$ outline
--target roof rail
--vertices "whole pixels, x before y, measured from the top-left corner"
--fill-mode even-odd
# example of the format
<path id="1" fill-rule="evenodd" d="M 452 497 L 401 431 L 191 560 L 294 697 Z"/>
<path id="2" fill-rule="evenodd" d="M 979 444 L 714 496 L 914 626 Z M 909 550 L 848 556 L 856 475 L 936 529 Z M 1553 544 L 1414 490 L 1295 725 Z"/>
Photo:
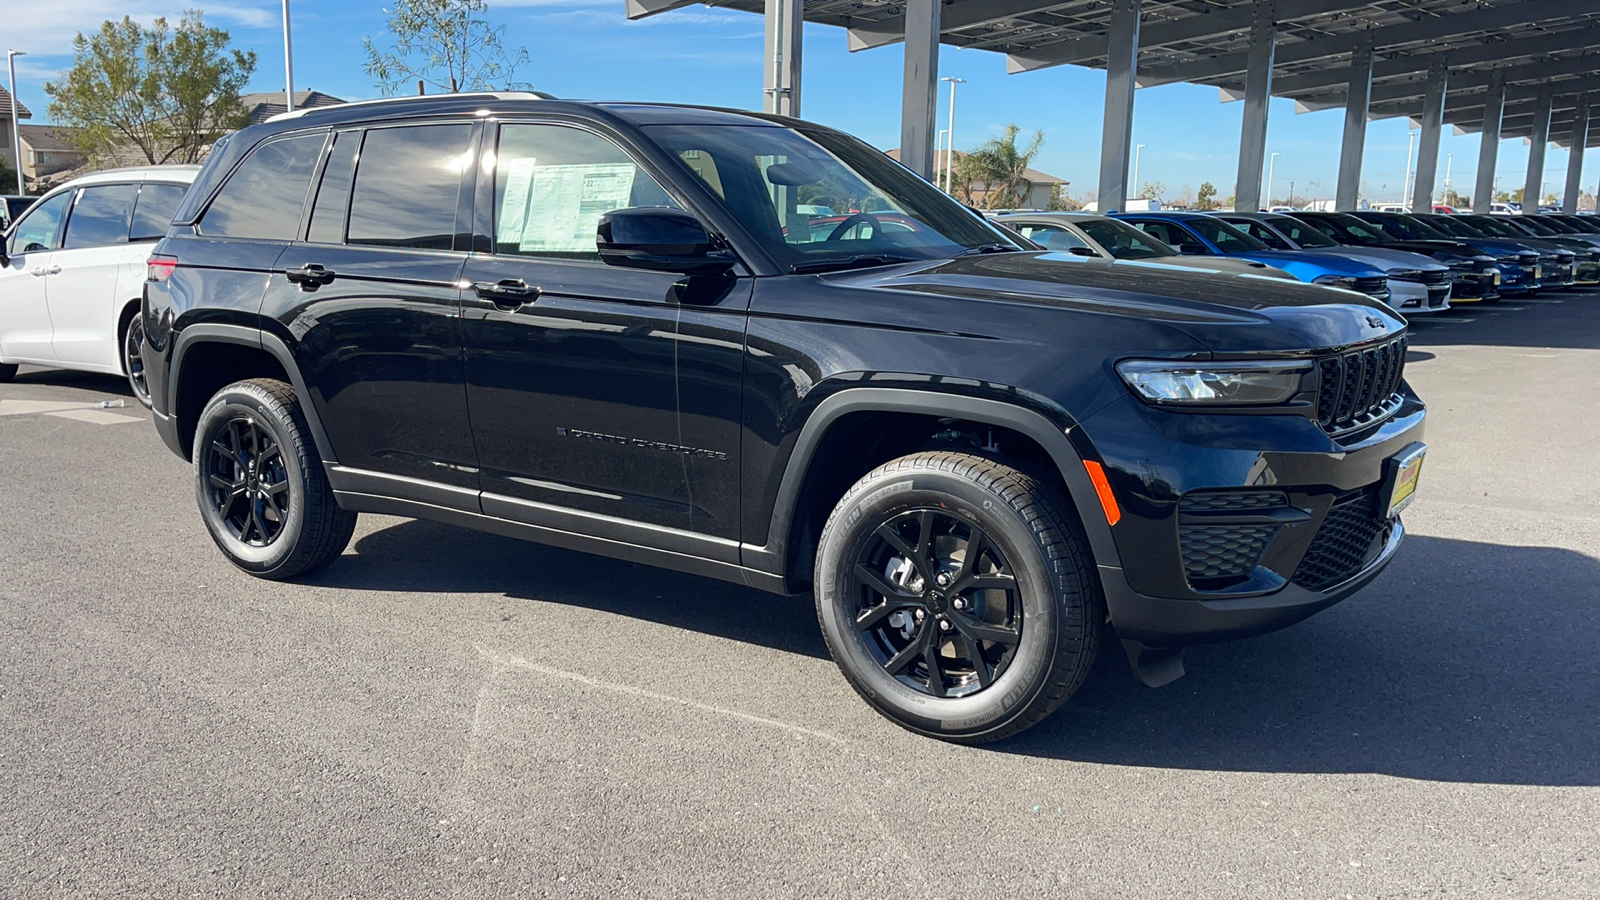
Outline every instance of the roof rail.
<path id="1" fill-rule="evenodd" d="M 271 122 L 301 117 L 313 113 L 328 112 L 360 106 L 368 106 L 382 104 L 398 104 L 447 98 L 491 98 L 501 100 L 529 100 L 533 99 L 548 100 L 557 99 L 553 95 L 539 91 L 503 91 L 495 92 L 451 93 L 384 98 L 323 106 L 307 107 L 270 116 L 266 121 Z"/>

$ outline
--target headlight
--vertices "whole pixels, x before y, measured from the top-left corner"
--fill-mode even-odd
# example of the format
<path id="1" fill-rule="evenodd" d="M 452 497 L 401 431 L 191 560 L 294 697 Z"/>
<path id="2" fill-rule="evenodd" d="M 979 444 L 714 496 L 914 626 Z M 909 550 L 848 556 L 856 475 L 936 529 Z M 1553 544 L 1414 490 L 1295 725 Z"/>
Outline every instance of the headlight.
<path id="1" fill-rule="evenodd" d="M 1387 271 L 1388 277 L 1393 280 L 1417 281 L 1421 279 L 1423 274 L 1421 270 L 1415 269 L 1395 269 Z"/>
<path id="2" fill-rule="evenodd" d="M 1324 275 L 1314 279 L 1314 284 L 1336 287 L 1354 291 L 1357 279 L 1352 277 L 1333 275 Z"/>
<path id="3" fill-rule="evenodd" d="M 1283 403 L 1299 392 L 1303 375 L 1310 371 L 1310 364 L 1303 362 L 1223 362 L 1194 364 L 1175 361 L 1127 360 L 1116 364 L 1117 371 L 1133 390 L 1148 402 L 1160 404 L 1211 405 L 1259 405 Z"/>
<path id="4" fill-rule="evenodd" d="M 1520 265 L 1520 257 L 1513 255 L 1509 256 L 1505 256 L 1497 257 L 1497 262 L 1504 265 Z"/>
<path id="5" fill-rule="evenodd" d="M 1464 270 L 1475 270 L 1479 265 L 1479 261 L 1474 259 L 1457 259 L 1447 263 L 1451 269 Z"/>

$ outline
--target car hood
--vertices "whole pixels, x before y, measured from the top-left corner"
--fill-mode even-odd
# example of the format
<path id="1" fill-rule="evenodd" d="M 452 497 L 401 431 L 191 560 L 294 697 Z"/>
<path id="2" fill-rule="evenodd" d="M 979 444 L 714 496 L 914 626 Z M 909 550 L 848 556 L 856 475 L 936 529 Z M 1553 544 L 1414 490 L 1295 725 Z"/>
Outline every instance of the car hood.
<path id="1" fill-rule="evenodd" d="M 1374 266 L 1386 272 L 1403 269 L 1411 269 L 1423 271 L 1445 270 L 1449 268 L 1426 255 L 1410 251 L 1379 247 L 1358 247 L 1350 246 L 1337 249 L 1319 248 L 1318 253 L 1329 255 L 1339 255 Z"/>
<path id="2" fill-rule="evenodd" d="M 1405 329 L 1405 321 L 1387 307 L 1358 293 L 1301 283 L 1253 271 L 1239 274 L 1199 271 L 1192 265 L 1150 261 L 1107 260 L 1055 252 L 994 254 L 887 266 L 820 276 L 836 286 L 870 290 L 915 292 L 951 298 L 1006 302 L 1100 316 L 1128 317 L 1147 325 L 1160 323 L 1181 331 L 1215 353 L 1307 352 L 1364 342 Z M 985 328 L 993 337 L 1040 340 L 1040 334 L 1030 316 L 998 314 L 963 315 L 959 328 Z M 1008 334 L 1014 328 L 1030 328 L 1026 333 Z M 1144 349 L 1130 345 L 1130 353 Z"/>
<path id="3" fill-rule="evenodd" d="M 1266 250 L 1226 254 L 1231 258 L 1252 260 L 1279 267 L 1296 274 L 1309 269 L 1323 270 L 1320 274 L 1326 274 L 1359 278 L 1364 277 L 1380 277 L 1385 274 L 1381 269 L 1367 263 L 1357 261 L 1344 255 L 1325 254 L 1318 252 Z"/>
<path id="4" fill-rule="evenodd" d="M 1520 240 L 1464 238 L 1463 242 L 1481 251 L 1494 256 L 1513 255 L 1528 253 L 1539 253 L 1538 249 Z"/>
<path id="5" fill-rule="evenodd" d="M 1167 266 L 1173 266 L 1190 270 L 1231 275 L 1240 275 L 1245 274 L 1291 280 L 1297 280 L 1293 275 L 1283 270 L 1262 262 L 1218 256 L 1186 256 L 1176 255 L 1142 260 L 1124 260 L 1124 262 L 1136 262 Z"/>

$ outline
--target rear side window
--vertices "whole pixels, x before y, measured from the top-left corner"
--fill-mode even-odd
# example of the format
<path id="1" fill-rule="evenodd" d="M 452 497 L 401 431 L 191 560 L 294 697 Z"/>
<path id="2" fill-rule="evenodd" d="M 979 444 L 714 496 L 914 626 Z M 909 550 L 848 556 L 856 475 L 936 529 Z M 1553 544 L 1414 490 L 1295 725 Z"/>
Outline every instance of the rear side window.
<path id="1" fill-rule="evenodd" d="M 347 241 L 352 244 L 450 250 L 454 246 L 457 212 L 463 173 L 470 162 L 469 145 L 472 125 L 452 124 L 385 128 L 368 131 L 359 156 L 351 199 Z"/>
<path id="2" fill-rule="evenodd" d="M 362 131 L 352 131 L 337 134 L 314 203 L 307 240 L 319 243 L 342 243 L 345 238 L 345 228 L 351 188 L 351 181 L 362 139 Z"/>
<path id="3" fill-rule="evenodd" d="M 318 133 L 268 142 L 256 148 L 234 172 L 200 220 L 199 231 L 206 236 L 290 240 L 296 236 L 311 178 L 326 134 Z"/>
<path id="4" fill-rule="evenodd" d="M 61 219 L 74 193 L 69 190 L 34 205 L 18 222 L 10 241 L 10 252 L 14 254 L 44 251 L 54 249 Z"/>
<path id="5" fill-rule="evenodd" d="M 67 250 L 92 248 L 127 243 L 129 233 L 129 221 L 138 188 L 135 184 L 93 185 L 81 189 L 69 215 L 62 248 Z"/>
<path id="6" fill-rule="evenodd" d="M 156 240 L 165 235 L 176 211 L 187 190 L 187 185 L 153 183 L 147 182 L 141 188 L 135 205 L 129 240 L 134 241 Z"/>

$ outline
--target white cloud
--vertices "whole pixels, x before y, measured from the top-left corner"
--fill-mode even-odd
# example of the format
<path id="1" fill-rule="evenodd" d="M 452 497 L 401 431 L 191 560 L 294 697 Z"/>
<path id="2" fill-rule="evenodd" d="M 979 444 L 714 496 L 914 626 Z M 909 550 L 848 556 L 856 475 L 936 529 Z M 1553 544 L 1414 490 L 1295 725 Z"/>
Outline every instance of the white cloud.
<path id="1" fill-rule="evenodd" d="M 175 24 L 187 9 L 203 6 L 205 20 L 210 24 L 226 28 L 264 28 L 280 24 L 280 5 L 273 3 L 197 3 L 193 0 L 139 0 L 136 7 L 117 0 L 47 0 L 28 5 L 25 28 L 7 34 L 8 47 L 25 51 L 34 56 L 66 56 L 71 54 L 71 42 L 76 34 L 96 31 L 105 20 L 121 20 L 125 15 L 145 24 L 162 15 Z"/>

